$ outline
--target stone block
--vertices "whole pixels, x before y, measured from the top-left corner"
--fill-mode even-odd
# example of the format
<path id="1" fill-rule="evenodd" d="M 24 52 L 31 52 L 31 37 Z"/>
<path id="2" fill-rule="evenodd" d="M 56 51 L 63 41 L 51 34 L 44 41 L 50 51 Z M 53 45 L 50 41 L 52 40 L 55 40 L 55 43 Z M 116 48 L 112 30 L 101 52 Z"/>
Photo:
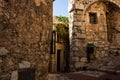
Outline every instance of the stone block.
<path id="1" fill-rule="evenodd" d="M 87 62 L 87 58 L 85 57 L 83 57 L 79 60 L 82 62 Z"/>
<path id="2" fill-rule="evenodd" d="M 85 63 L 84 62 L 76 62 L 75 65 L 76 69 L 77 68 L 85 66 Z"/>
<path id="3" fill-rule="evenodd" d="M 77 26 L 81 26 L 83 24 L 80 22 L 74 22 L 74 25 Z"/>
<path id="4" fill-rule="evenodd" d="M 100 54 L 100 57 L 103 57 L 101 58 L 105 57 L 105 52 L 103 50 Z"/>
<path id="5" fill-rule="evenodd" d="M 106 44 L 103 46 L 107 47 L 110 46 Z"/>
<path id="6" fill-rule="evenodd" d="M 75 43 L 76 47 L 74 47 L 78 49 L 76 50 L 79 50 L 79 48 L 81 45 L 80 41 L 76 41 Z"/>
<path id="7" fill-rule="evenodd" d="M 85 27 L 83 26 L 79 28 L 83 31 L 85 31 Z"/>
<path id="8" fill-rule="evenodd" d="M 83 11 L 79 10 L 77 10 L 76 14 L 82 15 L 83 13 Z"/>
<path id="9" fill-rule="evenodd" d="M 49 59 L 49 55 L 46 55 L 45 58 L 45 60 L 48 60 Z"/>
<path id="10" fill-rule="evenodd" d="M 80 3 L 76 3 L 78 4 L 75 4 L 75 8 L 78 9 L 84 10 L 82 9 L 84 9 L 84 5 Z"/>
<path id="11" fill-rule="evenodd" d="M 100 48 L 103 48 L 105 46 L 103 45 L 99 45 Z"/>
<path id="12" fill-rule="evenodd" d="M 80 54 L 81 53 L 77 52 L 73 54 L 75 55 L 73 56 L 78 56 L 79 58 Z"/>
<path id="13" fill-rule="evenodd" d="M 105 51 L 101 51 L 102 54 L 105 54 Z"/>
<path id="14" fill-rule="evenodd" d="M 76 16 L 78 17 L 74 17 L 74 21 L 78 21 L 81 22 L 83 20 L 81 16 Z"/>
<path id="15" fill-rule="evenodd" d="M 73 52 L 71 52 L 70 54 L 71 58 L 73 56 Z"/>
<path id="16" fill-rule="evenodd" d="M 77 38 L 83 39 L 87 37 L 85 36 L 87 35 L 78 33 L 77 36 Z"/>
<path id="17" fill-rule="evenodd" d="M 105 57 L 108 57 L 108 53 L 107 54 L 106 52 Z"/>
<path id="18" fill-rule="evenodd" d="M 79 49 L 76 47 L 74 47 L 73 50 L 77 51 Z M 77 46 L 77 45 L 76 44 L 76 46 Z"/>
<path id="19" fill-rule="evenodd" d="M 11 75 L 11 79 L 9 80 L 18 80 L 18 71 L 13 71 Z"/>
<path id="20" fill-rule="evenodd" d="M 72 61 L 79 61 L 79 57 L 72 57 Z"/>
<path id="21" fill-rule="evenodd" d="M 19 68 L 22 69 L 26 68 L 30 68 L 30 62 L 26 61 L 21 61 L 23 62 L 19 63 Z"/>
<path id="22" fill-rule="evenodd" d="M 9 52 L 5 47 L 1 47 L 0 50 L 0 56 L 3 56 L 8 54 Z"/>
<path id="23" fill-rule="evenodd" d="M 108 50 L 108 47 L 103 48 L 106 50 Z"/>
<path id="24" fill-rule="evenodd" d="M 115 49 L 117 47 L 115 46 L 110 46 L 110 49 Z"/>
<path id="25" fill-rule="evenodd" d="M 96 53 L 98 54 L 95 54 L 96 59 L 97 58 L 100 58 L 100 54 Z"/>
<path id="26" fill-rule="evenodd" d="M 0 63 L 2 63 L 3 62 L 0 58 Z"/>

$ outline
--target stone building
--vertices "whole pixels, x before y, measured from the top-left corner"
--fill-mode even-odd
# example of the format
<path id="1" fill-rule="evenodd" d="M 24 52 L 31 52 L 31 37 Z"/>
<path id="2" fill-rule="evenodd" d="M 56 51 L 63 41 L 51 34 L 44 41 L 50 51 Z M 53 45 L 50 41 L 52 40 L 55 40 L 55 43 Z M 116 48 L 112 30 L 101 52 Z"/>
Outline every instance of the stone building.
<path id="1" fill-rule="evenodd" d="M 87 57 L 86 48 L 88 43 L 95 45 L 94 49 L 95 49 L 94 53 L 90 55 L 92 60 L 96 60 L 96 59 L 104 57 L 109 56 L 109 53 L 116 54 L 120 53 L 120 16 L 120 1 L 118 0 L 69 0 L 69 18 L 70 22 L 69 23 L 70 41 L 70 65 L 71 71 L 73 71 L 80 67 L 84 67 L 87 61 L 86 55 Z"/>
<path id="2" fill-rule="evenodd" d="M 62 22 L 57 19 L 57 16 L 54 16 L 53 19 L 53 30 L 52 35 L 51 50 L 50 61 L 49 68 L 49 72 L 52 73 L 56 73 L 68 71 L 65 69 L 70 67 L 68 67 L 69 60 L 68 62 L 69 56 L 69 35 L 68 37 L 69 34 L 69 30 L 67 25 L 66 27 Z M 68 34 L 64 34 L 64 33 L 65 32 L 61 33 L 63 32 L 60 32 L 60 29 L 62 29 L 66 32 L 65 33 L 68 33 Z M 59 30 L 58 28 L 59 27 Z"/>
<path id="3" fill-rule="evenodd" d="M 51 46 L 50 45 L 52 26 L 52 4 L 53 0 L 0 0 L 0 80 L 47 80 L 48 68 L 49 60 L 50 48 L 47 48 Z"/>

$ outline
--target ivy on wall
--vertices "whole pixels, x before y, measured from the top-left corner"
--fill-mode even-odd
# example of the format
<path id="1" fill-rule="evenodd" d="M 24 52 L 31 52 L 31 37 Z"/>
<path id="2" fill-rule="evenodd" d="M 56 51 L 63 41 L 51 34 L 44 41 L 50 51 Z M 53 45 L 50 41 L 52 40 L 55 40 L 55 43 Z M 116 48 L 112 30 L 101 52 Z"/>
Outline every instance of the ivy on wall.
<path id="1" fill-rule="evenodd" d="M 58 21 L 62 22 L 62 24 L 64 24 L 67 28 L 68 26 L 68 21 L 69 23 L 68 17 L 61 16 L 57 16 L 55 17 L 59 20 Z"/>
<path id="2" fill-rule="evenodd" d="M 69 36 L 69 30 L 68 32 L 69 28 L 68 30 L 69 23 L 68 25 L 69 20 L 68 22 L 68 17 L 58 16 L 56 16 L 56 19 L 61 23 L 53 25 L 56 27 L 58 33 L 62 35 L 63 36 Z"/>

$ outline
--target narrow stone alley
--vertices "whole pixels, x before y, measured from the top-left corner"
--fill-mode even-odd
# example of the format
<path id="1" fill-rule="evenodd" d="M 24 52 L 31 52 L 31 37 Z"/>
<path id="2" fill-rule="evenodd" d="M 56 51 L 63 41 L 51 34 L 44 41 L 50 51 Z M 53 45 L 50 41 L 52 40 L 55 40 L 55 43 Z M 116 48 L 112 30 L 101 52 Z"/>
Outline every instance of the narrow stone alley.
<path id="1" fill-rule="evenodd" d="M 68 17 L 57 16 L 53 14 L 53 3 L 58 0 L 0 0 L 0 80 L 120 80 L 120 0 L 68 0 Z M 65 6 L 62 2 L 61 7 Z"/>
<path id="2" fill-rule="evenodd" d="M 109 57 L 105 57 L 101 59 L 99 59 L 93 62 L 86 65 L 86 67 L 83 67 L 85 68 L 79 70 L 75 72 L 68 73 L 54 74 L 49 74 L 49 80 L 119 80 L 120 78 L 120 54 L 109 54 Z"/>

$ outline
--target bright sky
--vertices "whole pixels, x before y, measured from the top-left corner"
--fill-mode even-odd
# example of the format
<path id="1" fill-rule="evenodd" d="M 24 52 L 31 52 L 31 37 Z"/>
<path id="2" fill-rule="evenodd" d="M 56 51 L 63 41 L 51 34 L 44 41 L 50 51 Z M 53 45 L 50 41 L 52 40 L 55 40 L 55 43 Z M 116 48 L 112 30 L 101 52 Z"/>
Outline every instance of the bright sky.
<path id="1" fill-rule="evenodd" d="M 68 0 L 55 0 L 53 3 L 53 16 L 67 16 L 68 18 Z"/>

